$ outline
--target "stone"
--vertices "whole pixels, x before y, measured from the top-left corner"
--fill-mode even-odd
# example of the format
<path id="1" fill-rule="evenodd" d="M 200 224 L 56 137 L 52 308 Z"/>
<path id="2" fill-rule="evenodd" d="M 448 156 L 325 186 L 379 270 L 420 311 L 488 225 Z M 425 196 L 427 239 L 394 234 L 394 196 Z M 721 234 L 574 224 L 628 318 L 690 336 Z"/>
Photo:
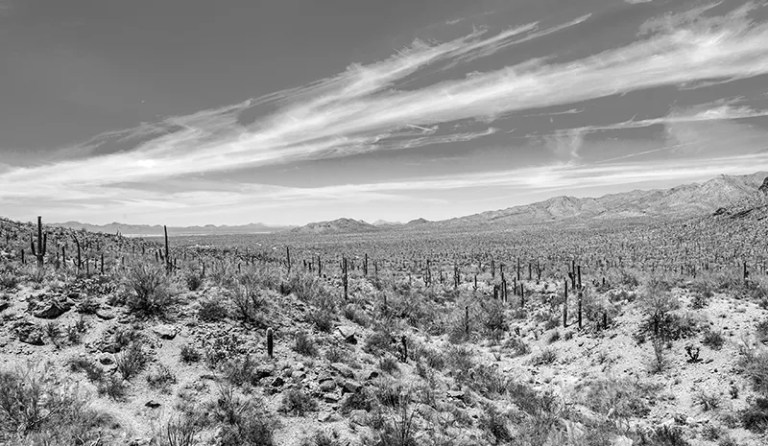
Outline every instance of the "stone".
<path id="1" fill-rule="evenodd" d="M 341 363 L 332 363 L 331 368 L 341 375 L 346 378 L 354 378 L 354 372 L 350 367 L 345 364 Z"/>
<path id="2" fill-rule="evenodd" d="M 152 328 L 153 333 L 154 333 L 162 339 L 167 340 L 171 340 L 175 338 L 177 333 L 176 327 L 169 325 L 159 325 Z"/>
<path id="3" fill-rule="evenodd" d="M 324 393 L 322 397 L 325 402 L 328 403 L 338 403 L 339 399 L 339 398 L 336 394 L 330 393 Z"/>
<path id="4" fill-rule="evenodd" d="M 50 301 L 37 307 L 37 308 L 33 313 L 34 316 L 38 318 L 49 319 L 53 319 L 57 318 L 69 310 L 71 306 L 66 303 L 62 303 L 55 301 Z"/>
<path id="5" fill-rule="evenodd" d="M 6 300 L 0 300 L 0 312 L 4 311 L 5 310 L 10 307 L 10 302 Z"/>
<path id="6" fill-rule="evenodd" d="M 96 310 L 95 315 L 99 318 L 103 320 L 109 320 L 113 319 L 117 316 L 116 315 L 113 309 L 107 308 L 100 308 Z"/>
<path id="7" fill-rule="evenodd" d="M 326 379 L 322 381 L 321 381 L 319 386 L 319 390 L 326 393 L 328 392 L 332 392 L 336 388 L 336 384 L 334 380 L 332 379 Z"/>
<path id="8" fill-rule="evenodd" d="M 42 328 L 35 324 L 26 322 L 16 326 L 15 331 L 19 341 L 32 345 L 39 346 L 44 345 Z"/>
<path id="9" fill-rule="evenodd" d="M 285 383 L 284 379 L 281 377 L 277 377 L 273 380 L 272 385 L 274 387 L 282 387 Z"/>
<path id="10" fill-rule="evenodd" d="M 342 393 L 357 393 L 362 387 L 362 386 L 359 382 L 352 380 L 348 380 L 343 383 L 342 388 Z"/>
<path id="11" fill-rule="evenodd" d="M 103 353 L 98 356 L 98 362 L 103 365 L 110 365 L 114 364 L 114 360 L 111 354 Z"/>
<path id="12" fill-rule="evenodd" d="M 145 404 L 146 407 L 153 408 L 153 409 L 157 408 L 161 406 L 161 403 L 157 402 L 153 400 L 151 400 L 146 403 Z"/>

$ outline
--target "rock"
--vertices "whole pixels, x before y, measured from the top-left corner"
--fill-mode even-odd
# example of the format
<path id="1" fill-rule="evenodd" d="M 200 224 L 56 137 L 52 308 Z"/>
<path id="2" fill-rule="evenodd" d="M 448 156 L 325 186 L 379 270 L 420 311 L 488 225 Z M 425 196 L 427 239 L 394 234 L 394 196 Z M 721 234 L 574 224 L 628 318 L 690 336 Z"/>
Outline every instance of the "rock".
<path id="1" fill-rule="evenodd" d="M 332 363 L 331 368 L 341 375 L 346 378 L 354 378 L 354 372 L 350 367 L 345 364 L 341 363 Z"/>
<path id="2" fill-rule="evenodd" d="M 365 379 L 370 380 L 371 380 L 375 379 L 379 377 L 379 373 L 376 371 L 371 371 L 367 378 Z"/>
<path id="3" fill-rule="evenodd" d="M 5 310 L 10 307 L 10 302 L 6 300 L 0 300 L 0 312 L 4 311 Z"/>
<path id="4" fill-rule="evenodd" d="M 285 383 L 284 379 L 282 377 L 278 377 L 273 380 L 272 385 L 274 387 L 282 387 Z"/>
<path id="5" fill-rule="evenodd" d="M 102 364 L 103 365 L 110 365 L 114 364 L 114 360 L 111 354 L 103 353 L 98 356 L 98 362 Z"/>
<path id="6" fill-rule="evenodd" d="M 339 399 L 340 398 L 336 395 L 332 393 L 324 393 L 322 397 L 325 402 L 333 404 L 334 403 L 338 403 Z"/>
<path id="7" fill-rule="evenodd" d="M 66 312 L 70 309 L 71 305 L 65 302 L 50 301 L 36 307 L 38 308 L 33 312 L 33 316 L 38 318 L 49 319 L 53 319 L 57 318 Z"/>
<path id="8" fill-rule="evenodd" d="M 352 345 L 357 345 L 358 342 L 357 339 L 354 334 L 352 334 L 345 337 L 345 342 Z"/>
<path id="9" fill-rule="evenodd" d="M 325 393 L 330 392 L 331 392 L 336 389 L 336 384 L 334 380 L 332 379 L 324 379 L 326 380 L 321 381 L 319 386 L 319 390 Z"/>
<path id="10" fill-rule="evenodd" d="M 324 422 L 322 423 L 335 421 L 335 415 L 331 412 L 323 412 L 325 413 L 321 413 L 318 417 L 318 422 Z"/>
<path id="11" fill-rule="evenodd" d="M 177 331 L 176 327 L 169 325 L 158 325 L 160 326 L 152 327 L 152 331 L 162 339 L 168 340 L 172 340 L 176 337 Z"/>
<path id="12" fill-rule="evenodd" d="M 351 380 L 350 380 L 343 382 L 342 389 L 342 393 L 357 393 L 362 387 L 362 386 L 359 382 Z"/>
<path id="13" fill-rule="evenodd" d="M 32 345 L 40 346 L 44 345 L 42 328 L 35 324 L 27 322 L 25 322 L 15 327 L 15 331 L 19 341 Z"/>
<path id="14" fill-rule="evenodd" d="M 448 397 L 454 399 L 463 400 L 465 397 L 465 392 L 461 390 L 448 390 L 447 393 Z"/>
<path id="15" fill-rule="evenodd" d="M 349 415 L 349 421 L 358 425 L 363 426 L 367 425 L 368 421 L 368 413 L 364 410 L 353 410 Z"/>
<path id="16" fill-rule="evenodd" d="M 160 407 L 161 405 L 160 403 L 153 400 L 151 400 L 146 403 L 145 404 L 146 407 L 152 408 L 154 409 Z"/>
<path id="17" fill-rule="evenodd" d="M 268 377 L 273 376 L 274 372 L 273 367 L 269 366 L 260 366 L 255 369 L 253 374 L 254 378 L 257 382 Z"/>
<path id="18" fill-rule="evenodd" d="M 103 320 L 109 320 L 113 319 L 117 316 L 116 315 L 113 309 L 105 308 L 100 308 L 96 310 L 95 315 L 99 318 Z"/>

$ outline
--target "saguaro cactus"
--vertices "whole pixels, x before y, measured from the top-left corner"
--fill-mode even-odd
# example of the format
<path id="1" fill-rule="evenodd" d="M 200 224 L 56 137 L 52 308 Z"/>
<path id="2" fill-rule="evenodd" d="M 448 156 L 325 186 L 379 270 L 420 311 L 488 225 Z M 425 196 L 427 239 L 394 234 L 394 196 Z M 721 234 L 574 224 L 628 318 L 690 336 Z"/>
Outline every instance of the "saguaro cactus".
<path id="1" fill-rule="evenodd" d="M 568 313 L 568 281 L 567 278 L 564 282 L 565 288 L 564 293 L 563 314 L 563 328 L 567 327 Z"/>
<path id="2" fill-rule="evenodd" d="M 37 238 L 37 250 L 35 247 L 34 239 L 31 240 L 31 250 L 32 254 L 36 257 L 38 267 L 42 268 L 44 264 L 44 258 L 46 253 L 47 239 L 47 233 L 43 234 L 42 225 L 42 221 L 40 216 L 38 216 L 37 225 L 38 225 Z"/>
<path id="3" fill-rule="evenodd" d="M 172 271 L 173 265 L 170 257 L 169 246 L 167 227 L 164 224 L 164 240 L 165 254 L 164 254 L 167 272 L 169 273 Z"/>
<path id="4" fill-rule="evenodd" d="M 348 263 L 346 258 L 345 256 L 342 260 L 342 269 L 343 277 L 342 277 L 344 292 L 344 299 L 348 301 Z"/>
<path id="5" fill-rule="evenodd" d="M 273 330 L 271 327 L 267 329 L 267 351 L 269 358 L 273 358 L 274 349 Z"/>

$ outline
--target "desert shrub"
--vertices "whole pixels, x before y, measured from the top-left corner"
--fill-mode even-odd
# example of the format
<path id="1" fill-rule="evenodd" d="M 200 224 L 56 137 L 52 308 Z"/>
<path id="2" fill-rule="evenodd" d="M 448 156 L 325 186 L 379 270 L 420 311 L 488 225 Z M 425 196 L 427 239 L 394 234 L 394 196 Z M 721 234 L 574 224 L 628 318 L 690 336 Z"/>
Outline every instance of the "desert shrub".
<path id="1" fill-rule="evenodd" d="M 98 383 L 97 388 L 99 395 L 105 395 L 117 401 L 121 401 L 123 400 L 127 389 L 123 379 L 117 375 L 113 374 Z"/>
<path id="2" fill-rule="evenodd" d="M 380 358 L 378 366 L 379 366 L 379 369 L 386 373 L 391 374 L 395 372 L 399 371 L 398 361 L 390 356 L 385 356 Z"/>
<path id="3" fill-rule="evenodd" d="M 704 411 L 707 411 L 717 409 L 721 404 L 721 398 L 719 394 L 715 392 L 711 392 L 704 390 L 700 390 L 693 394 L 693 403 L 700 405 Z"/>
<path id="4" fill-rule="evenodd" d="M 547 341 L 550 344 L 554 343 L 560 340 L 561 338 L 560 332 L 557 330 L 555 330 L 550 336 Z"/>
<path id="5" fill-rule="evenodd" d="M 331 435 L 323 431 L 316 431 L 313 435 L 302 440 L 301 446 L 342 446 L 338 433 L 334 430 Z"/>
<path id="6" fill-rule="evenodd" d="M 228 382 L 236 386 L 241 386 L 245 384 L 250 384 L 255 385 L 259 378 L 256 373 L 256 364 L 250 355 L 244 355 L 244 356 L 233 358 L 223 363 L 220 367 L 225 378 Z"/>
<path id="7" fill-rule="evenodd" d="M 522 411 L 530 415 L 535 416 L 552 413 L 557 405 L 557 397 L 550 391 L 538 392 L 527 384 L 515 381 L 509 381 L 506 386 L 506 394 L 510 401 L 516 405 Z"/>
<path id="8" fill-rule="evenodd" d="M 507 444 L 511 442 L 513 438 L 512 432 L 509 428 L 510 418 L 509 416 L 497 410 L 494 406 L 489 405 L 485 407 L 483 415 L 480 420 L 480 427 L 486 431 L 492 439 L 494 444 Z"/>
<path id="9" fill-rule="evenodd" d="M 392 335 L 388 333 L 380 331 L 376 331 L 368 336 L 365 342 L 364 351 L 373 355 L 381 355 L 387 352 L 395 353 L 393 346 L 394 339 Z"/>
<path id="10" fill-rule="evenodd" d="M 503 348 L 511 350 L 514 356 L 523 356 L 529 354 L 531 351 L 530 346 L 520 337 L 511 337 L 504 343 Z"/>
<path id="11" fill-rule="evenodd" d="M 341 413 L 346 415 L 355 410 L 363 410 L 369 413 L 373 408 L 373 404 L 374 398 L 367 389 L 360 389 L 359 391 L 348 395 L 342 402 L 341 407 Z"/>
<path id="12" fill-rule="evenodd" d="M 669 361 L 666 355 L 665 348 L 665 342 L 660 338 L 654 338 L 652 343 L 653 353 L 654 355 L 650 365 L 650 369 L 651 373 L 661 373 L 666 370 L 669 364 Z"/>
<path id="13" fill-rule="evenodd" d="M 181 361 L 187 364 L 199 362 L 202 356 L 200 352 L 191 344 L 186 344 L 181 347 L 180 351 L 180 355 Z"/>
<path id="14" fill-rule="evenodd" d="M 113 421 L 106 415 L 87 408 L 86 402 L 74 392 L 56 383 L 52 376 L 46 371 L 39 373 L 28 364 L 25 369 L 0 372 L 0 444 L 7 444 L 16 439 L 21 439 L 23 444 L 44 445 L 55 445 L 95 444 L 99 442 L 105 427 Z"/>
<path id="15" fill-rule="evenodd" d="M 169 289 L 169 281 L 163 268 L 151 263 L 136 263 L 129 268 L 124 278 L 125 285 L 132 291 L 126 298 L 126 304 L 131 312 L 137 313 L 147 316 L 163 316 L 172 302 L 172 298 Z"/>
<path id="16" fill-rule="evenodd" d="M 410 409 L 409 399 L 404 399 L 398 406 L 394 416 L 384 421 L 377 433 L 378 435 L 378 441 L 377 446 L 419 446 L 416 440 L 416 436 L 418 427 L 414 422 L 415 412 Z"/>
<path id="17" fill-rule="evenodd" d="M 244 399 L 238 396 L 233 387 L 222 387 L 218 398 L 206 408 L 207 416 L 214 422 L 221 423 L 219 441 L 218 446 L 274 446 L 273 432 L 275 428 L 274 422 L 262 408 L 264 404 L 254 399 Z"/>
<path id="18" fill-rule="evenodd" d="M 687 446 L 690 444 L 684 439 L 683 432 L 679 427 L 662 426 L 654 429 L 645 439 L 643 443 L 649 446 Z"/>
<path id="19" fill-rule="evenodd" d="M 218 322 L 227 318 L 229 313 L 227 308 L 221 300 L 213 298 L 205 299 L 200 302 L 200 307 L 198 311 L 198 316 L 200 320 L 207 322 Z"/>
<path id="20" fill-rule="evenodd" d="M 750 431 L 762 433 L 768 430 L 768 398 L 759 397 L 754 399 L 748 407 L 740 412 L 741 421 L 744 427 Z"/>
<path id="21" fill-rule="evenodd" d="M 97 383 L 102 381 L 104 377 L 104 370 L 93 361 L 82 357 L 75 357 L 68 360 L 67 364 L 70 371 L 75 372 L 84 372 L 89 381 L 93 383 Z"/>
<path id="22" fill-rule="evenodd" d="M 546 348 L 534 356 L 530 360 L 530 364 L 534 366 L 551 365 L 557 361 L 557 352 L 552 348 Z"/>
<path id="23" fill-rule="evenodd" d="M 203 340 L 204 357 L 209 367 L 214 368 L 220 363 L 230 358 L 238 356 L 245 353 L 243 346 L 244 343 L 242 339 L 234 333 L 221 332 L 213 334 L 207 339 Z"/>
<path id="24" fill-rule="evenodd" d="M 313 324 L 319 331 L 329 333 L 333 328 L 333 324 L 335 317 L 332 312 L 320 309 L 322 310 L 317 311 L 313 311 L 308 314 L 308 318 L 309 322 Z"/>
<path id="25" fill-rule="evenodd" d="M 613 379 L 602 379 L 578 385 L 575 390 L 577 394 L 581 396 L 584 405 L 593 411 L 607 416 L 614 419 L 643 418 L 650 413 L 649 401 L 654 401 L 656 393 L 661 389 L 658 385 L 636 381 Z"/>
<path id="26" fill-rule="evenodd" d="M 307 356 L 313 357 L 317 355 L 317 348 L 315 343 L 311 336 L 305 332 L 301 331 L 296 334 L 295 340 L 293 348 L 296 352 L 301 354 Z"/>
<path id="27" fill-rule="evenodd" d="M 171 385 L 176 383 L 177 379 L 174 373 L 165 365 L 159 364 L 152 372 L 147 375 L 146 380 L 151 389 L 160 389 L 164 392 L 168 392 Z"/>
<path id="28" fill-rule="evenodd" d="M 768 352 L 761 352 L 757 354 L 749 354 L 740 359 L 739 364 L 743 369 L 745 374 L 751 382 L 754 390 L 764 395 L 768 395 Z"/>
<path id="29" fill-rule="evenodd" d="M 311 396 L 299 389 L 294 388 L 287 391 L 283 396 L 281 406 L 279 410 L 284 413 L 299 416 L 303 416 L 307 413 L 316 411 L 318 406 L 316 401 Z"/>
<path id="30" fill-rule="evenodd" d="M 115 359 L 116 369 L 125 380 L 129 380 L 144 370 L 149 360 L 147 353 L 141 348 L 140 344 L 136 343 L 132 343 L 127 349 L 119 354 Z"/>
<path id="31" fill-rule="evenodd" d="M 235 316 L 240 320 L 247 323 L 251 323 L 260 328 L 266 328 L 268 324 L 266 312 L 268 302 L 259 290 L 250 285 L 237 284 L 229 294 L 235 309 Z"/>
<path id="32" fill-rule="evenodd" d="M 197 291 L 202 286 L 203 282 L 203 278 L 201 273 L 195 270 L 187 272 L 184 279 L 187 286 L 190 291 Z"/>
<path id="33" fill-rule="evenodd" d="M 714 350 L 720 350 L 725 343 L 725 339 L 721 331 L 708 330 L 703 334 L 702 344 L 705 345 Z"/>
<path id="34" fill-rule="evenodd" d="M 165 439 L 167 442 L 167 446 L 194 446 L 196 444 L 195 437 L 200 429 L 199 423 L 195 420 L 188 417 L 181 417 L 176 420 L 172 419 L 168 421 L 165 431 Z"/>

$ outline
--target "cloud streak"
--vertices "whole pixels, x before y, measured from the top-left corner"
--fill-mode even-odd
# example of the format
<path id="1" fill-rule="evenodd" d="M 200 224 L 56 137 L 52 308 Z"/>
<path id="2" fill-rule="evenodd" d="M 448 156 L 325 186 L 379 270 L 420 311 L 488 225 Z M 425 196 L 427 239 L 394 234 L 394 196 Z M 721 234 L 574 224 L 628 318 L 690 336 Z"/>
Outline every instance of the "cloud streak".
<path id="1" fill-rule="evenodd" d="M 751 8 L 740 8 L 723 17 L 699 21 L 672 17 L 643 26 L 643 35 L 633 43 L 567 63 L 551 63 L 547 55 L 488 72 L 468 71 L 466 76 L 448 78 L 408 90 L 409 81 L 427 69 L 455 70 L 523 43 L 589 22 L 590 14 L 544 30 L 534 22 L 491 35 L 484 29 L 445 43 L 430 44 L 419 41 L 382 62 L 351 66 L 338 76 L 230 106 L 169 119 L 127 130 L 100 135 L 80 146 L 84 157 L 44 165 L 7 168 L 0 172 L 0 203 L 15 206 L 32 198 L 61 196 L 62 202 L 145 207 L 168 202 L 195 203 L 192 195 L 203 201 L 220 196 L 219 192 L 201 191 L 167 199 L 159 192 L 141 192 L 114 185 L 137 183 L 158 184 L 186 176 L 310 160 L 342 157 L 377 151 L 408 150 L 433 145 L 481 140 L 499 132 L 497 127 L 457 132 L 455 123 L 470 120 L 489 123 L 521 112 L 569 104 L 657 87 L 723 80 L 734 81 L 768 73 L 768 24 L 752 22 L 747 15 Z M 567 144 L 557 149 L 577 159 L 585 131 L 636 128 L 673 122 L 693 122 L 766 116 L 764 112 L 727 104 L 694 114 L 625 122 L 565 132 Z M 423 181 L 413 186 L 428 189 L 443 183 L 467 187 L 497 184 L 484 178 L 469 178 L 446 183 Z M 290 195 L 268 186 L 241 186 L 244 194 L 275 193 L 277 197 Z M 369 193 L 394 190 L 357 186 L 355 190 Z M 110 151 L 109 146 L 133 143 L 129 149 Z M 254 114 L 253 122 L 243 123 L 244 114 Z M 740 158 L 731 164 L 743 167 Z M 266 105 L 275 111 L 263 112 Z"/>

